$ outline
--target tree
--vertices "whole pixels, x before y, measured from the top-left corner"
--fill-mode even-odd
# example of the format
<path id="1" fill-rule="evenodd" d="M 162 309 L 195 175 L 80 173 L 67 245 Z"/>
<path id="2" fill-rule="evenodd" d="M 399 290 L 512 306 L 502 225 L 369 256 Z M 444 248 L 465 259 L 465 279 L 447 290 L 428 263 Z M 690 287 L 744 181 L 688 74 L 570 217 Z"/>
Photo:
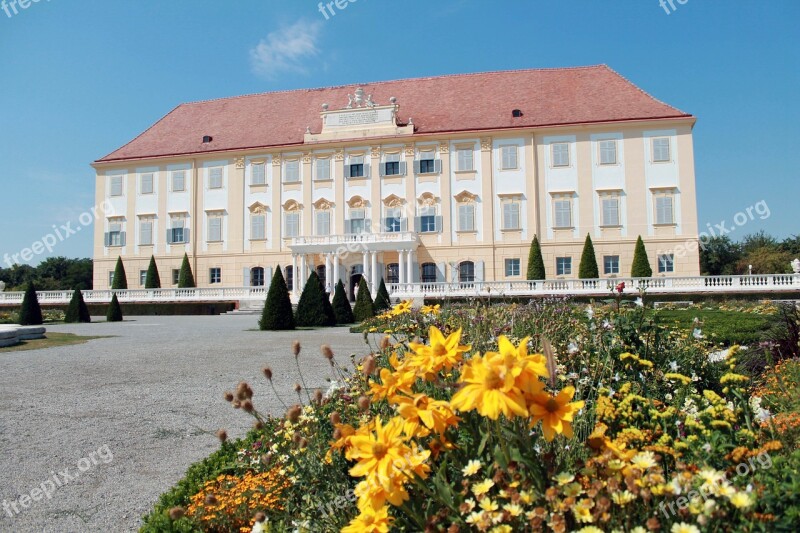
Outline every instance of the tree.
<path id="1" fill-rule="evenodd" d="M 19 316 L 19 324 L 24 326 L 39 325 L 43 324 L 42 314 L 35 286 L 33 282 L 29 282 L 24 295 Z"/>
<path id="2" fill-rule="evenodd" d="M 736 269 L 737 273 L 744 275 L 750 273 L 749 265 L 752 265 L 752 274 L 783 274 L 792 272 L 791 262 L 794 258 L 790 253 L 781 251 L 777 247 L 767 246 L 753 248 L 740 259 Z"/>
<path id="3" fill-rule="evenodd" d="M 113 293 L 112 299 L 108 309 L 106 317 L 108 322 L 123 322 L 123 317 L 122 310 L 117 297 L 116 293 Z"/>
<path id="4" fill-rule="evenodd" d="M 652 277 L 652 269 L 649 263 L 646 250 L 641 236 L 638 236 L 635 247 L 631 273 L 631 277 Z"/>
<path id="5" fill-rule="evenodd" d="M 599 271 L 595 253 L 592 240 L 589 234 L 587 235 L 582 253 L 579 268 L 579 279 L 595 279 L 599 278 Z"/>
<path id="6" fill-rule="evenodd" d="M 196 286 L 192 271 L 191 266 L 189 262 L 188 256 L 185 252 L 181 266 L 179 276 L 178 284 L 178 288 L 195 288 Z"/>
<path id="7" fill-rule="evenodd" d="M 374 304 L 365 278 L 362 276 L 359 282 L 355 308 L 353 311 L 354 317 L 357 322 L 361 322 L 374 316 Z"/>
<path id="8" fill-rule="evenodd" d="M 391 301 L 390 296 L 388 292 L 383 278 L 382 278 L 375 298 L 374 305 L 374 309 L 376 312 L 385 310 L 391 308 Z"/>
<path id="9" fill-rule="evenodd" d="M 336 286 L 332 305 L 336 319 L 337 324 L 351 324 L 355 322 L 355 320 L 351 306 L 347 298 L 343 282 L 340 279 Z"/>
<path id="10" fill-rule="evenodd" d="M 535 235 L 531 244 L 528 261 L 527 274 L 527 280 L 546 280 L 546 275 L 545 268 L 540 244 L 537 236 Z"/>
<path id="11" fill-rule="evenodd" d="M 778 250 L 779 244 L 775 238 L 765 233 L 766 231 L 762 230 L 753 234 L 749 234 L 744 237 L 741 242 L 742 253 L 746 255 L 752 251 L 761 249 Z"/>
<path id="12" fill-rule="evenodd" d="M 736 272 L 737 263 L 741 260 L 741 250 L 739 245 L 731 241 L 729 237 L 725 236 L 718 236 L 700 241 L 700 262 L 701 274 L 706 275 L 729 275 Z"/>
<path id="13" fill-rule="evenodd" d="M 158 270 L 154 256 L 151 256 L 151 258 L 146 275 L 145 282 L 145 289 L 154 289 L 161 288 L 160 276 Z"/>
<path id="14" fill-rule="evenodd" d="M 128 289 L 126 274 L 123 263 L 121 257 L 119 257 L 115 267 L 111 289 L 114 290 L 124 290 Z"/>
<path id="15" fill-rule="evenodd" d="M 289 292 L 280 266 L 278 265 L 272 279 L 259 325 L 261 330 L 295 330 L 295 324 Z"/>
<path id="16" fill-rule="evenodd" d="M 337 322 L 332 308 L 325 292 L 323 285 L 316 272 L 312 271 L 306 283 L 299 300 L 295 316 L 295 322 L 297 326 L 304 327 L 321 327 L 334 326 Z"/>
<path id="17" fill-rule="evenodd" d="M 788 237 L 781 242 L 780 246 L 781 250 L 786 252 L 795 257 L 795 258 L 800 257 L 800 235 L 795 235 Z"/>
<path id="18" fill-rule="evenodd" d="M 65 315 L 64 323 L 87 323 L 91 322 L 90 314 L 87 306 L 82 296 L 81 290 L 75 289 Z"/>

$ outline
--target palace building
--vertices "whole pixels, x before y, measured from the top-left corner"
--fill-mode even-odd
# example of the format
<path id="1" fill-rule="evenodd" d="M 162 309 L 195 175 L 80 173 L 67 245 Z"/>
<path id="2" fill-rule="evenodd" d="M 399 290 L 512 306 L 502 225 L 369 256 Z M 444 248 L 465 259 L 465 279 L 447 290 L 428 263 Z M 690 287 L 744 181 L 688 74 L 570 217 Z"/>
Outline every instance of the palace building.
<path id="1" fill-rule="evenodd" d="M 404 284 L 525 280 L 530 242 L 536 234 L 540 240 L 548 279 L 575 279 L 586 234 L 593 239 L 601 277 L 629 277 L 636 238 L 643 237 L 655 276 L 699 276 L 698 241 L 692 131 L 696 118 L 656 99 L 605 65 L 584 67 L 466 74 L 250 95 L 180 105 L 126 145 L 95 162 L 97 202 L 111 207 L 95 227 L 94 288 L 109 288 L 118 256 L 124 261 L 130 289 L 141 287 L 151 254 L 157 260 L 163 287 L 175 286 L 184 253 L 189 257 L 198 287 L 242 287 L 267 285 L 279 265 L 296 296 L 313 268 L 331 289 L 340 278 L 351 292 L 362 275 L 374 289 L 383 277 L 393 288 Z"/>

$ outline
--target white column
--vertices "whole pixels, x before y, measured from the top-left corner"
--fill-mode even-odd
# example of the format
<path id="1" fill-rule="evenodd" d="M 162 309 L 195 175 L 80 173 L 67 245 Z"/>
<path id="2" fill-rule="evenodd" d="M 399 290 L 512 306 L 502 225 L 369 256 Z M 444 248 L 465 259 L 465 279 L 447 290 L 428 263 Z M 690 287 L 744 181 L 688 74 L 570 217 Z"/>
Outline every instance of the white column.
<path id="1" fill-rule="evenodd" d="M 399 257 L 398 262 L 398 281 L 400 285 L 405 284 L 405 268 L 404 251 L 401 250 L 397 252 Z"/>
<path id="2" fill-rule="evenodd" d="M 298 293 L 298 281 L 299 277 L 298 272 L 298 266 L 297 255 L 293 253 L 292 258 L 292 269 L 293 281 L 292 294 L 296 297 Z"/>
<path id="3" fill-rule="evenodd" d="M 406 256 L 407 262 L 406 275 L 407 278 L 405 283 L 409 284 L 413 283 L 414 279 L 413 272 L 413 250 L 409 250 Z"/>
<path id="4" fill-rule="evenodd" d="M 340 259 L 338 254 L 333 254 L 332 259 L 333 257 L 333 280 L 332 285 L 334 290 L 340 279 Z"/>
<path id="5" fill-rule="evenodd" d="M 325 273 L 326 277 L 324 281 L 325 286 L 326 290 L 333 292 L 334 287 L 331 281 L 332 277 L 332 254 L 329 253 L 325 255 Z"/>
<path id="6" fill-rule="evenodd" d="M 297 281 L 298 287 L 301 292 L 304 287 L 307 273 L 307 257 L 304 253 L 300 257 L 300 268 L 299 275 Z"/>
<path id="7" fill-rule="evenodd" d="M 371 280 L 371 291 L 374 297 L 376 295 L 378 288 L 379 280 L 377 264 L 377 252 L 373 251 L 371 254 L 371 264 L 370 268 Z"/>
<path id="8" fill-rule="evenodd" d="M 365 250 L 362 254 L 362 275 L 366 281 L 369 281 L 369 252 Z"/>

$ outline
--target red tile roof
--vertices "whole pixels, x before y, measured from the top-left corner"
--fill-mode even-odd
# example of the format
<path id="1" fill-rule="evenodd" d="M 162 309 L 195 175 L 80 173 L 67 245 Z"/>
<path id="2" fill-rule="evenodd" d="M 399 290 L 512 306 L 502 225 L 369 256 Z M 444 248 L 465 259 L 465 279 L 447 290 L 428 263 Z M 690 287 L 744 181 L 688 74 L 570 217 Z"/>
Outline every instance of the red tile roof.
<path id="1" fill-rule="evenodd" d="M 347 95 L 360 85 L 379 104 L 387 104 L 391 96 L 398 98 L 400 121 L 405 122 L 412 117 L 416 134 L 459 132 L 611 122 L 648 119 L 687 118 L 691 116 L 654 98 L 605 65 L 585 67 L 508 71 L 411 79 L 324 88 L 265 93 L 184 104 L 180 105 L 135 139 L 97 162 L 106 162 L 302 144 L 307 126 L 316 134 L 321 130 L 320 106 L 327 102 L 334 109 L 341 109 L 347 102 Z M 523 117 L 512 118 L 512 109 L 521 109 Z M 211 135 L 214 141 L 205 144 L 201 142 L 204 135 Z"/>

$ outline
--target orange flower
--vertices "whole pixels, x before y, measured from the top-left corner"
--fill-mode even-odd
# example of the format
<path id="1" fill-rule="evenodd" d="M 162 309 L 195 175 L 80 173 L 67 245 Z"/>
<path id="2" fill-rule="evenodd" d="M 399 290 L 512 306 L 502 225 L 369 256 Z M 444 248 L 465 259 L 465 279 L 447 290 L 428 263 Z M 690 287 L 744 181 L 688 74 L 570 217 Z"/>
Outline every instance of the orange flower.
<path id="1" fill-rule="evenodd" d="M 532 418 L 531 427 L 541 420 L 544 437 L 548 442 L 552 440 L 556 434 L 564 434 L 568 439 L 573 437 L 572 424 L 574 414 L 584 407 L 584 401 L 571 402 L 575 392 L 574 387 L 568 386 L 555 396 L 549 394 L 545 392 L 535 394 L 530 398 L 529 411 Z"/>

